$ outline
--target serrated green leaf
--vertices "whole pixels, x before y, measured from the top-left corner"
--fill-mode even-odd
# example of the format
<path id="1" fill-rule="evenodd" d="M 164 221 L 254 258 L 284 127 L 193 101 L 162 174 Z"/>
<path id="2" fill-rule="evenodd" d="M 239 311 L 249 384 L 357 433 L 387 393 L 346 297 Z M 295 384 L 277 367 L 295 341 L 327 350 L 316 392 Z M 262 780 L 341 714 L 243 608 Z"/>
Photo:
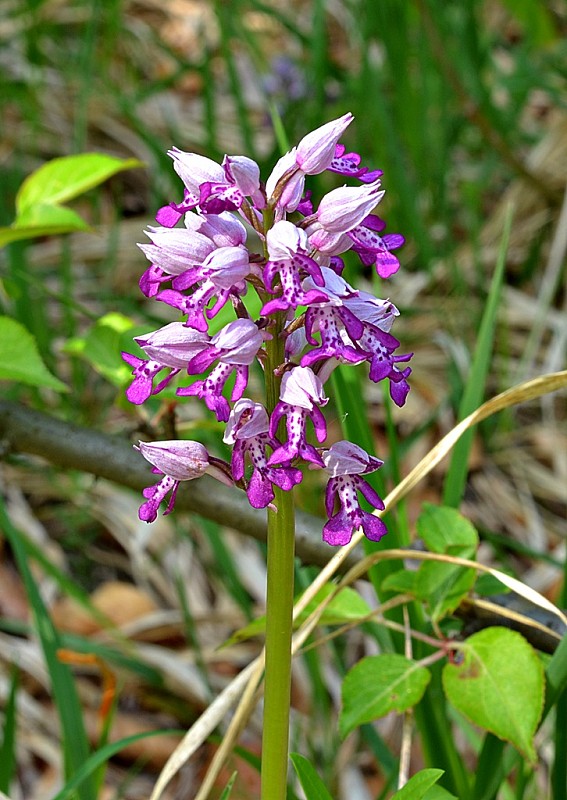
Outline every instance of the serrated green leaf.
<path id="1" fill-rule="evenodd" d="M 421 699 L 431 677 L 429 670 L 399 654 L 385 654 L 364 658 L 353 667 L 345 677 L 342 687 L 342 708 L 339 720 L 339 733 L 344 737 L 356 727 L 362 724 L 374 721 L 392 711 L 402 712 L 418 703 Z"/>
<path id="2" fill-rule="evenodd" d="M 470 636 L 462 646 L 464 657 L 462 663 L 448 663 L 443 670 L 443 685 L 447 697 L 454 707 L 472 722 L 511 743 L 534 764 L 536 760 L 533 738 L 542 712 L 544 699 L 544 667 L 536 652 L 519 633 L 505 628 L 492 627 Z"/>
<path id="3" fill-rule="evenodd" d="M 467 558 L 473 557 L 478 545 L 478 534 L 471 522 L 464 517 L 454 508 L 425 503 L 416 523 L 418 534 L 423 540 L 428 550 L 432 552 L 457 555 Z"/>
<path id="4" fill-rule="evenodd" d="M 50 373 L 39 354 L 35 340 L 29 331 L 17 321 L 3 315 L 0 319 L 0 340 L 2 344 L 0 351 L 0 380 L 9 380 L 37 386 L 41 386 L 61 392 L 68 392 L 68 387 L 61 381 Z"/>
<path id="5" fill-rule="evenodd" d="M 355 621 L 367 616 L 370 612 L 370 607 L 356 591 L 349 587 L 344 587 L 331 601 L 322 614 L 320 621 L 320 625 L 340 625 Z M 262 635 L 265 631 L 265 616 L 263 615 L 237 631 L 224 643 L 223 647 L 227 647 L 256 636 Z M 330 583 L 322 587 L 322 588 L 295 621 L 295 629 L 300 626 L 320 603 L 324 599 L 336 588 Z"/>
<path id="6" fill-rule="evenodd" d="M 291 753 L 290 758 L 294 767 L 302 788 L 305 794 L 306 800 L 333 800 L 325 785 L 313 766 L 308 759 L 298 753 Z"/>
<path id="7" fill-rule="evenodd" d="M 405 785 L 392 796 L 391 800 L 422 800 L 426 797 L 426 793 L 431 789 L 444 773 L 442 769 L 423 769 L 411 777 Z"/>
<path id="8" fill-rule="evenodd" d="M 25 179 L 16 196 L 16 210 L 18 218 L 38 204 L 58 205 L 72 199 L 105 181 L 112 176 L 122 171 L 143 166 L 143 163 L 135 159 L 121 159 L 101 153 L 88 153 L 61 157 L 52 160 L 43 165 Z"/>

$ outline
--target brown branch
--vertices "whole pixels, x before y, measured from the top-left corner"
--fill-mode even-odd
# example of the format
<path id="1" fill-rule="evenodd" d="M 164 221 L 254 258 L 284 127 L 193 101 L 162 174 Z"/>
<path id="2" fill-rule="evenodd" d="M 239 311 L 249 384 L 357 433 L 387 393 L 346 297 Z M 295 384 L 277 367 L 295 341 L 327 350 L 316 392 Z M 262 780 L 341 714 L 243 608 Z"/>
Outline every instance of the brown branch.
<path id="1" fill-rule="evenodd" d="M 157 481 L 148 463 L 124 439 L 72 424 L 9 401 L 0 400 L 0 456 L 4 458 L 12 452 L 39 456 L 58 468 L 79 470 L 138 491 Z M 223 486 L 209 477 L 205 476 L 180 486 L 175 509 L 195 512 L 211 520 L 262 541 L 266 541 L 266 511 L 251 508 L 244 492 Z M 321 540 L 323 520 L 299 511 L 297 515 L 296 534 L 296 552 L 303 562 L 323 566 L 335 552 Z M 355 554 L 345 566 L 346 570 L 359 560 Z"/>

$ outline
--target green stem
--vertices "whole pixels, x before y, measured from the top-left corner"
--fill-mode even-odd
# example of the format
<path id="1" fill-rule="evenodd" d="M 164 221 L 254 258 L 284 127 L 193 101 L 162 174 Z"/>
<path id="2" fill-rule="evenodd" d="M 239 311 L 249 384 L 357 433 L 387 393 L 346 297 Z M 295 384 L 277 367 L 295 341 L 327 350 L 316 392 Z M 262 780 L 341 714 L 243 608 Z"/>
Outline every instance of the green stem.
<path id="1" fill-rule="evenodd" d="M 268 531 L 265 689 L 262 758 L 262 800 L 286 800 L 288 758 L 291 672 L 291 647 L 294 567 L 294 513 L 292 493 L 276 489 L 275 499 L 278 509 L 277 515 L 269 511 Z"/>
<path id="2" fill-rule="evenodd" d="M 261 800 L 285 800 L 287 792 L 291 671 L 291 647 L 294 580 L 294 556 L 295 522 L 293 494 L 274 487 L 277 513 L 268 510 L 267 557 L 266 645 L 264 713 L 262 752 L 262 779 Z M 278 400 L 280 379 L 274 375 L 274 369 L 283 362 L 284 354 L 284 344 L 280 335 L 284 319 L 277 319 L 272 339 L 266 343 L 267 358 L 266 369 L 266 392 L 267 406 L 270 414 Z"/>

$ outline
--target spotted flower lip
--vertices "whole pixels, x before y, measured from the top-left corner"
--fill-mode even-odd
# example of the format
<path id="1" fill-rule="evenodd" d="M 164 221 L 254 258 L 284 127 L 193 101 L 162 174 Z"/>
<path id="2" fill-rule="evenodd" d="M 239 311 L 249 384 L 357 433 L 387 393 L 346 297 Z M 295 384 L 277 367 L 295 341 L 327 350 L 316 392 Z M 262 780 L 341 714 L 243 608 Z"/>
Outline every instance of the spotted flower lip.
<path id="1" fill-rule="evenodd" d="M 376 471 L 383 464 L 381 460 L 371 456 L 358 446 L 345 440 L 333 444 L 330 449 L 322 453 L 322 457 L 326 470 L 331 476 L 327 485 L 325 503 L 329 520 L 323 528 L 323 540 L 334 546 L 345 545 L 349 543 L 355 530 L 361 527 L 366 537 L 373 541 L 379 541 L 388 531 L 380 518 L 362 509 L 358 500 L 358 491 L 375 509 L 384 510 L 384 503 L 374 489 L 359 476 Z M 338 501 L 339 509 L 335 513 L 335 506 Z"/>

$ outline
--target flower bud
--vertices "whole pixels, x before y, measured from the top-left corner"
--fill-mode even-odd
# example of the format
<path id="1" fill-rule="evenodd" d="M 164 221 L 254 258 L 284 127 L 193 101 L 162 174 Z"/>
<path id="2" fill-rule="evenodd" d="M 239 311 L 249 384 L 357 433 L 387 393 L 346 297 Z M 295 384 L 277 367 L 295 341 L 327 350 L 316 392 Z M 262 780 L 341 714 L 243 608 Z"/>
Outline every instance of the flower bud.
<path id="1" fill-rule="evenodd" d="M 339 118 L 323 125 L 305 136 L 297 146 L 295 158 L 297 164 L 304 173 L 312 175 L 321 173 L 329 167 L 335 155 L 335 148 L 340 137 L 354 118 L 350 112 Z"/>
<path id="2" fill-rule="evenodd" d="M 200 442 L 185 440 L 168 440 L 148 443 L 140 441 L 138 448 L 145 459 L 161 472 L 177 481 L 191 480 L 202 476 L 207 470 L 209 466 L 209 457 L 206 449 Z"/>

